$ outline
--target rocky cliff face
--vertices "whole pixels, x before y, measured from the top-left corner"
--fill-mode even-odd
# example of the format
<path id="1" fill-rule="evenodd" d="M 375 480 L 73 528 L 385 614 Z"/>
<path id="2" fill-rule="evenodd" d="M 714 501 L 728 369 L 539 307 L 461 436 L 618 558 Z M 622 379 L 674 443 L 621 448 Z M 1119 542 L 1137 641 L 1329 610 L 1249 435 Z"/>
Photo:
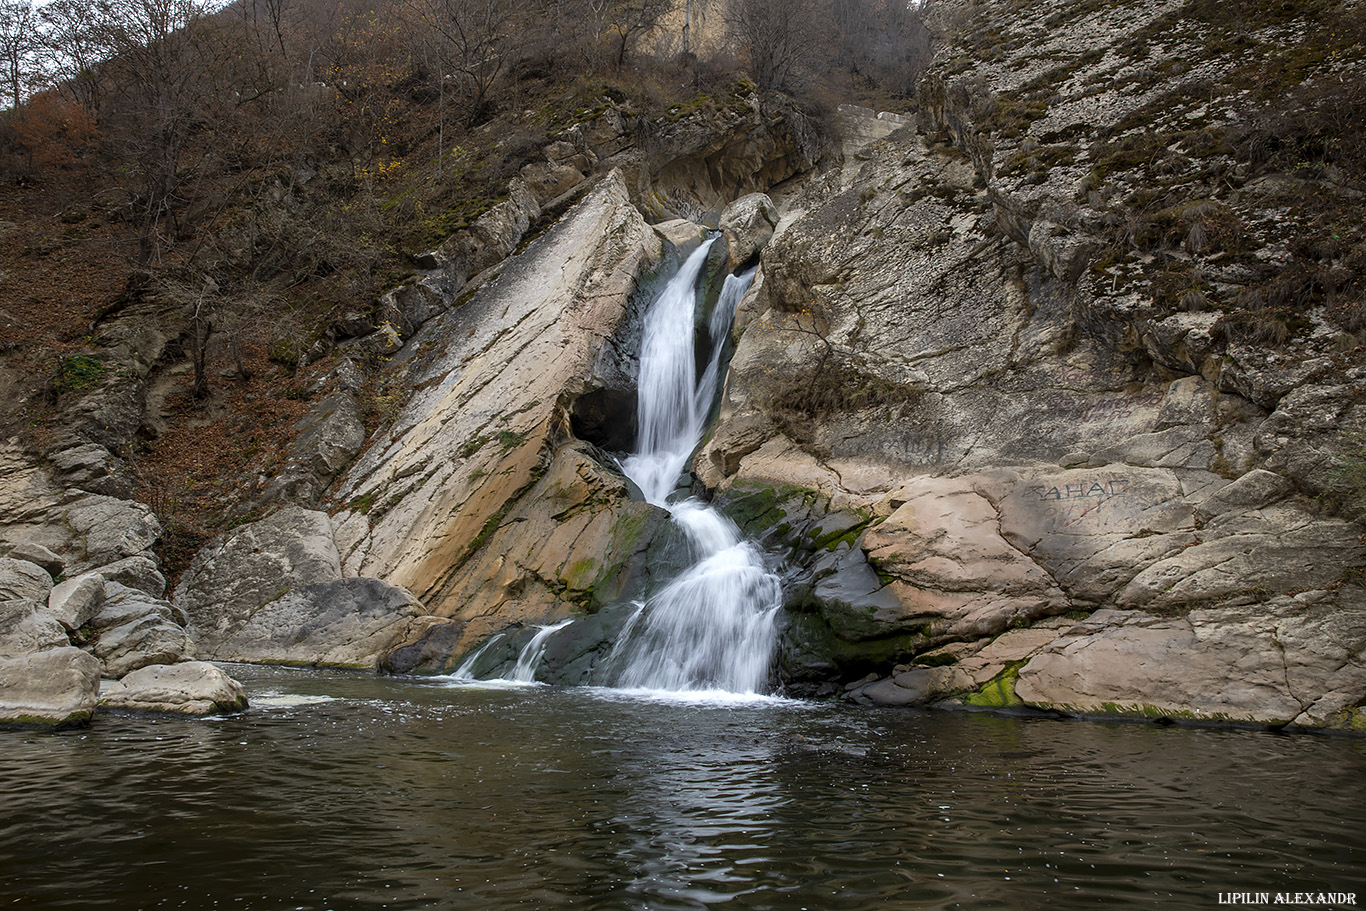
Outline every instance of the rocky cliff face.
<path id="1" fill-rule="evenodd" d="M 741 308 L 720 418 L 693 465 L 698 480 L 749 533 L 787 559 L 787 606 L 777 676 L 788 691 L 887 704 L 929 703 L 1363 731 L 1366 727 L 1366 608 L 1359 503 L 1366 463 L 1360 272 L 1366 271 L 1360 179 L 1340 150 L 1265 87 L 1321 114 L 1316 79 L 1362 84 L 1363 45 L 1336 24 L 1350 7 L 1192 1 L 943 3 L 934 8 L 955 38 L 922 83 L 914 122 L 845 109 L 845 160 L 780 201 L 749 197 L 725 215 L 732 266 L 762 252 L 762 268 Z M 495 208 L 417 263 L 421 275 L 382 298 L 378 318 L 339 329 L 335 391 L 299 423 L 296 447 L 266 496 L 298 503 L 224 535 L 201 551 L 169 601 L 148 549 L 160 531 L 150 511 L 129 501 L 116 443 L 96 433 L 145 420 L 148 374 L 166 344 L 160 336 L 121 338 L 133 368 L 103 388 L 81 433 L 55 447 L 42 468 L 15 447 L 0 453 L 1 542 L 45 547 L 16 551 L 0 658 L 23 662 L 40 653 L 81 697 L 50 715 L 89 716 L 91 679 L 190 656 L 441 673 L 498 633 L 503 661 L 545 623 L 589 617 L 545 654 L 554 678 L 581 681 L 670 554 L 665 513 L 636 499 L 603 450 L 624 450 L 633 437 L 631 377 L 642 303 L 672 252 L 697 243 L 698 226 L 672 216 L 714 219 L 743 190 L 764 190 L 812 169 L 822 149 L 796 109 L 761 105 L 742 84 L 702 117 L 681 109 L 643 142 L 611 108 L 565 130 Z M 411 396 L 363 446 L 352 372 L 368 357 Z M 73 578 L 56 586 L 38 563 L 52 552 Z M 546 213 L 567 213 L 542 237 L 523 243 Z"/>
<path id="2" fill-rule="evenodd" d="M 829 680 L 862 681 L 851 695 L 885 704 L 934 701 L 1259 723 L 1361 728 L 1366 687 L 1362 528 L 1324 503 L 1351 498 L 1344 469 L 1360 456 L 1362 352 L 1336 296 L 1304 292 L 1293 312 L 1273 303 L 1302 264 L 1291 253 L 1305 195 L 1359 201 L 1362 192 L 1329 165 L 1291 175 L 1241 153 L 1239 143 L 1269 104 L 1250 87 L 1247 56 L 1218 50 L 1233 35 L 1246 47 L 1310 46 L 1323 23 L 1255 10 L 1228 24 L 1207 4 L 1170 1 L 1119 4 L 1023 3 L 976 8 L 975 30 L 922 81 L 918 123 L 873 144 L 858 169 L 812 183 L 763 255 L 763 281 L 750 295 L 721 418 L 696 467 L 744 524 L 790 554 L 795 575 L 782 673 L 797 689 L 832 691 Z M 1344 81 L 1362 78 L 1360 49 L 1321 63 Z M 1335 255 L 1351 258 L 1359 220 Z"/>

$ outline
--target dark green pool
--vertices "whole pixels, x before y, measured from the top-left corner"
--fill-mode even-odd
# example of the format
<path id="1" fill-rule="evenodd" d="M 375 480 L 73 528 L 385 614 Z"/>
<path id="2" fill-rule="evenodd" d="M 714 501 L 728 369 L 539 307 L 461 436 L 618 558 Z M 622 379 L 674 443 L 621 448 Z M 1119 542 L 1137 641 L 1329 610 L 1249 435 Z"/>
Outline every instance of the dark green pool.
<path id="1" fill-rule="evenodd" d="M 1366 742 L 1348 740 L 782 703 L 664 703 L 591 690 L 485 687 L 235 666 L 255 705 L 246 715 L 212 722 L 101 717 L 85 732 L 0 734 L 0 908 L 146 909 L 557 908 L 630 909 L 923 909 L 1216 908 L 1226 892 L 1339 891 L 1366 893 Z"/>

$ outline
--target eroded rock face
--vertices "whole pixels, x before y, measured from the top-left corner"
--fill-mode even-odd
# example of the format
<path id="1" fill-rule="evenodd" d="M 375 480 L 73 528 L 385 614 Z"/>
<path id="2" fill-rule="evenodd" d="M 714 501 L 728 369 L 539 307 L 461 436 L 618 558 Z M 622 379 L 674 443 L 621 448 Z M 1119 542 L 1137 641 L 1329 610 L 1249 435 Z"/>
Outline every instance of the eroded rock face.
<path id="1" fill-rule="evenodd" d="M 443 346 L 431 362 L 410 361 L 417 393 L 395 421 L 346 476 L 338 499 L 350 506 L 336 515 L 336 538 L 346 575 L 375 576 L 412 592 L 431 614 L 458 622 L 440 627 L 440 636 L 472 642 L 511 622 L 541 622 L 631 583 L 632 573 L 618 571 L 648 544 L 651 509 L 628 501 L 623 482 L 575 445 L 567 446 L 572 420 L 568 404 L 584 393 L 606 346 L 625 318 L 637 277 L 655 263 L 661 243 L 630 202 L 619 174 L 604 179 L 560 224 L 502 267 L 501 274 L 461 307 L 430 322 L 409 344 L 413 353 L 424 350 L 424 339 L 442 340 Z M 434 627 L 426 623 L 393 647 L 412 657 L 431 644 Z M 427 668 L 434 659 L 414 659 Z"/>
<path id="2" fill-rule="evenodd" d="M 1199 232 L 1219 221 L 1259 238 L 1252 259 L 1284 264 L 1289 237 L 1270 201 L 1224 152 L 1188 149 L 1159 167 L 1181 236 L 1163 249 L 1115 243 L 1136 193 L 1155 192 L 1150 173 L 1122 156 L 1161 133 L 1203 129 L 1212 113 L 1236 121 L 1249 100 L 1237 91 L 1202 96 L 1136 71 L 1133 36 L 1159 37 L 1143 66 L 1198 55 L 1198 78 L 1218 80 L 1244 63 L 1206 50 L 1200 18 L 1176 2 L 1115 9 L 1041 1 L 999 20 L 998 53 L 961 55 L 922 81 L 916 128 L 890 132 L 796 196 L 762 258 L 762 279 L 746 300 L 720 418 L 694 469 L 745 526 L 788 555 L 794 568 L 780 674 L 799 693 L 859 681 L 852 698 L 891 704 L 941 701 L 1284 725 L 1363 728 L 1358 576 L 1365 557 L 1360 524 L 1321 505 L 1341 497 L 1363 418 L 1357 340 L 1345 340 L 1325 306 L 1279 343 L 1255 344 L 1237 308 L 1272 276 L 1271 266 L 1237 267 Z M 1176 274 L 1206 282 L 1173 295 Z M 1109 79 L 1133 87 L 1120 93 L 1095 89 Z M 1209 216 L 1193 235 L 1191 212 Z M 848 531 L 831 539 L 830 521 Z"/>

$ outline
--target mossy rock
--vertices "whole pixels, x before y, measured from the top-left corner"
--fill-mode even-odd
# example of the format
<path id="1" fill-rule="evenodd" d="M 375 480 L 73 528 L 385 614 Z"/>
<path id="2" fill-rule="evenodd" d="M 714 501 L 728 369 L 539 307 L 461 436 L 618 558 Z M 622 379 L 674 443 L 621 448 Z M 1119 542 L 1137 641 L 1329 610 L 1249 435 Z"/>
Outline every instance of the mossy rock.
<path id="1" fill-rule="evenodd" d="M 925 647 L 926 639 L 922 631 L 906 632 L 854 642 L 840 637 L 819 612 L 804 611 L 785 613 L 779 637 L 778 663 L 784 682 L 819 682 L 856 679 L 871 672 L 885 672 L 886 668 L 909 661 L 915 653 Z"/>
<path id="2" fill-rule="evenodd" d="M 985 708 L 1011 708 L 1022 707 L 1025 703 L 1016 694 L 1015 689 L 1019 674 L 1019 670 L 1026 662 L 1010 662 L 1005 669 L 993 679 L 984 684 L 976 691 L 962 697 L 963 702 L 968 705 Z"/>

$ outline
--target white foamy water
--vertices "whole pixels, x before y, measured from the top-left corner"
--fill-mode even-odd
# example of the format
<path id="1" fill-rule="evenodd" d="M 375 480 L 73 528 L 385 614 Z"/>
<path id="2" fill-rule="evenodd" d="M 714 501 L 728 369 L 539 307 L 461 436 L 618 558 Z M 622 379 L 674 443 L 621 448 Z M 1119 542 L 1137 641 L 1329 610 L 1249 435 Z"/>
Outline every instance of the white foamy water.
<path id="1" fill-rule="evenodd" d="M 699 442 L 717 387 L 721 354 L 736 307 L 754 275 L 727 278 L 709 324 L 711 358 L 698 377 L 694 339 L 697 279 L 710 247 L 710 242 L 691 255 L 646 314 L 638 390 L 638 451 L 623 462 L 623 471 L 639 486 L 648 502 L 667 509 L 688 540 L 693 561 L 679 576 L 650 598 L 624 630 L 611 657 L 615 685 L 628 690 L 753 694 L 766 687 L 775 639 L 774 621 L 783 596 L 777 577 L 766 569 L 761 555 L 728 518 L 694 498 L 669 501 Z"/>

